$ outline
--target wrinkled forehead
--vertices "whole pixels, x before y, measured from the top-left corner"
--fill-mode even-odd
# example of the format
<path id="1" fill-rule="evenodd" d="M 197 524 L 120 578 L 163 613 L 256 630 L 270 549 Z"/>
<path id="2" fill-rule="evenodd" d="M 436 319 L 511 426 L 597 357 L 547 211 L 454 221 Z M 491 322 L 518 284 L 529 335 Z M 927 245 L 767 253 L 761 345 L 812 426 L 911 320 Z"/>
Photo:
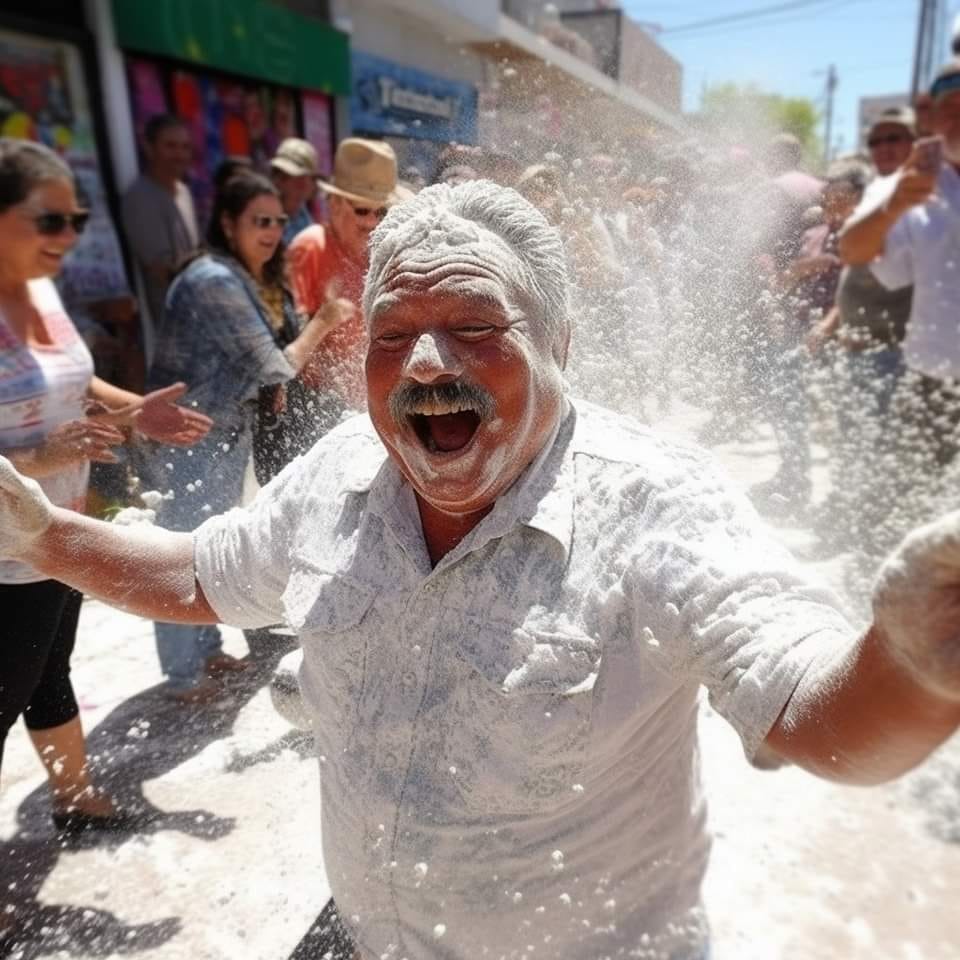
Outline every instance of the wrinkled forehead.
<path id="1" fill-rule="evenodd" d="M 446 211 L 432 211 L 429 222 L 415 221 L 407 225 L 399 236 L 392 238 L 391 249 L 385 261 L 370 273 L 365 299 L 368 323 L 407 293 L 448 292 L 497 300 L 510 310 L 529 305 L 531 281 L 524 263 L 505 240 L 485 227 Z"/>

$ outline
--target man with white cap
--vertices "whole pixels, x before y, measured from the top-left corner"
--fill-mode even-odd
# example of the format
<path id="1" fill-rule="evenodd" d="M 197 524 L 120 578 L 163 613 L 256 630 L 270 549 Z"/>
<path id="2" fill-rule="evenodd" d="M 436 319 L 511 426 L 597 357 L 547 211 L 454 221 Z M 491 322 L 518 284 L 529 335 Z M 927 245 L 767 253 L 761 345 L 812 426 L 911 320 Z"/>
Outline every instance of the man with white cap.
<path id="1" fill-rule="evenodd" d="M 303 139 L 292 137 L 282 141 L 270 163 L 270 177 L 280 193 L 281 202 L 288 220 L 283 233 L 283 243 L 289 245 L 300 232 L 314 222 L 307 206 L 316 189 L 316 183 L 319 172 L 317 153 L 313 145 Z"/>
<path id="2" fill-rule="evenodd" d="M 898 450 L 886 472 L 896 492 L 887 496 L 887 502 L 894 504 L 902 526 L 915 522 L 929 511 L 928 499 L 935 499 L 942 484 L 949 490 L 953 482 L 945 468 L 954 462 L 960 449 L 960 327 L 957 304 L 960 299 L 960 247 L 956 241 L 960 233 L 960 57 L 949 62 L 937 73 L 930 90 L 933 103 L 931 124 L 936 136 L 917 140 L 902 166 L 885 180 L 871 210 L 857 212 L 845 228 L 840 245 L 841 256 L 850 264 L 867 264 L 880 283 L 890 290 L 914 288 L 902 351 L 907 369 L 893 400 Z M 902 476 L 899 464 L 911 463 L 909 476 Z"/>

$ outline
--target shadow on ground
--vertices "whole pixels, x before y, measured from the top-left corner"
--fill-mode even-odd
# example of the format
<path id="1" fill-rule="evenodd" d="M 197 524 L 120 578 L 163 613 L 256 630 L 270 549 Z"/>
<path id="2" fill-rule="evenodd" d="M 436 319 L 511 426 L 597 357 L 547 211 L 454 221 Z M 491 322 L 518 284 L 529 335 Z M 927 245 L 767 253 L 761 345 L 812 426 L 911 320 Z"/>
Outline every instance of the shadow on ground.
<path id="1" fill-rule="evenodd" d="M 296 645 L 294 640 L 258 632 L 247 636 L 252 667 L 229 682 L 229 695 L 215 705 L 182 706 L 163 698 L 161 685 L 144 691 L 119 705 L 86 735 L 95 781 L 111 793 L 131 819 L 122 832 L 89 831 L 72 837 L 58 835 L 50 817 L 49 797 L 44 786 L 27 795 L 17 812 L 17 830 L 11 840 L 0 842 L 0 887 L 7 921 L 12 914 L 14 927 L 5 935 L 0 932 L 0 958 L 28 960 L 52 955 L 102 957 L 133 954 L 163 945 L 181 930 L 180 918 L 170 917 L 146 924 L 127 924 L 96 906 L 51 905 L 40 902 L 39 893 L 64 852 L 95 848 L 117 848 L 134 837 L 172 830 L 214 843 L 231 832 L 236 822 L 199 808 L 164 811 L 153 805 L 144 795 L 144 785 L 180 766 L 215 741 L 229 735 L 241 710 L 270 678 L 279 660 Z M 285 737 L 253 758 L 252 762 L 268 759 L 285 746 L 305 747 L 294 737 Z M 109 886 L 108 876 L 91 881 Z M 96 890 L 90 889 L 90 900 L 96 899 Z"/>

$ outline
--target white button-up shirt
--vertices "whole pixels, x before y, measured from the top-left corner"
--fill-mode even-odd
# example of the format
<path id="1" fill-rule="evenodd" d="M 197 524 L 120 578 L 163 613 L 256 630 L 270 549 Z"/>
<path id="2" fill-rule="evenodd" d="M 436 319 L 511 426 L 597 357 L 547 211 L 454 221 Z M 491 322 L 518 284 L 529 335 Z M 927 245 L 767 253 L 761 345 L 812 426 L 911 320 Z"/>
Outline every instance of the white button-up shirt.
<path id="1" fill-rule="evenodd" d="M 935 379 L 960 378 L 960 175 L 951 165 L 944 163 L 938 179 L 936 191 L 926 203 L 911 208 L 898 220 L 887 234 L 884 253 L 871 264 L 871 268 L 881 283 L 892 290 L 914 284 L 914 297 L 903 350 L 908 367 Z M 864 201 L 873 209 L 891 196 L 899 180 L 899 173 L 883 179 Z"/>
<path id="2" fill-rule="evenodd" d="M 209 602 L 225 622 L 252 628 L 285 619 L 299 632 L 304 654 L 301 682 L 320 753 L 324 855 L 334 899 L 364 958 L 534 958 L 699 957 L 706 935 L 698 895 L 709 852 L 696 751 L 697 691 L 705 683 L 715 708 L 737 728 L 749 756 L 760 746 L 814 655 L 850 639 L 851 630 L 831 595 L 806 583 L 789 556 L 773 543 L 745 499 L 729 490 L 706 453 L 669 444 L 626 419 L 580 402 L 570 408 L 551 443 L 473 531 L 432 568 L 412 492 L 364 416 L 351 420 L 327 436 L 263 490 L 252 506 L 208 521 L 194 534 L 197 575 Z"/>

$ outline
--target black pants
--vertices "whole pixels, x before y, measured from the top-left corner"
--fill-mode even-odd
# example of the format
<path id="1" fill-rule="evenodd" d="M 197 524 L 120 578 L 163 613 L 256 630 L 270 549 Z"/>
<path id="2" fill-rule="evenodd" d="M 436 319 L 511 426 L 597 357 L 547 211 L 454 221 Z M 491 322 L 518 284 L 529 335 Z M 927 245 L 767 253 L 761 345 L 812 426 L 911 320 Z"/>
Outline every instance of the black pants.
<path id="1" fill-rule="evenodd" d="M 332 898 L 287 960 L 353 960 L 356 949 L 350 937 L 344 928 Z"/>
<path id="2" fill-rule="evenodd" d="M 18 586 L 0 584 L 0 768 L 7 733 L 22 713 L 28 729 L 42 730 L 60 726 L 78 715 L 79 710 L 70 680 L 70 658 L 74 646 L 82 595 L 58 581 L 47 580 Z"/>

